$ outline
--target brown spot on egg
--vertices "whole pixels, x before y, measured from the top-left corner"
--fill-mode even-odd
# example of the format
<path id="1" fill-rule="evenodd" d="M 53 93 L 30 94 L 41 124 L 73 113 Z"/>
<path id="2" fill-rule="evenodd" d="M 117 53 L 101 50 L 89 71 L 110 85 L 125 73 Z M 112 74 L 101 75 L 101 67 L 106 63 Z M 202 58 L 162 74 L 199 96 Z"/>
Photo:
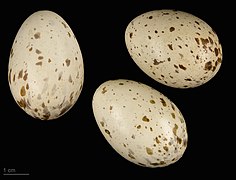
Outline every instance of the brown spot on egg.
<path id="1" fill-rule="evenodd" d="M 38 56 L 38 60 L 42 60 L 43 58 L 43 56 Z"/>
<path id="2" fill-rule="evenodd" d="M 105 133 L 107 133 L 110 137 L 111 139 L 112 137 L 110 131 L 107 129 L 105 129 Z"/>
<path id="3" fill-rule="evenodd" d="M 175 124 L 172 130 L 175 136 L 178 134 L 176 134 L 177 132 L 178 126 L 179 125 Z"/>
<path id="4" fill-rule="evenodd" d="M 152 155 L 153 154 L 153 150 L 151 148 L 147 147 L 146 146 L 146 151 L 148 155 Z"/>
<path id="5" fill-rule="evenodd" d="M 111 106 L 110 105 L 109 110 L 112 110 L 113 106 Z"/>
<path id="6" fill-rule="evenodd" d="M 26 81 L 28 76 L 28 72 L 27 74 L 26 71 L 23 77 L 23 80 Z"/>
<path id="7" fill-rule="evenodd" d="M 31 47 L 30 46 L 29 51 L 32 51 L 34 49 Z"/>
<path id="8" fill-rule="evenodd" d="M 140 129 L 141 127 L 141 125 L 139 125 L 138 124 L 137 129 Z"/>
<path id="9" fill-rule="evenodd" d="M 27 91 L 29 88 L 29 84 L 27 82 L 26 87 Z"/>
<path id="10" fill-rule="evenodd" d="M 197 38 L 195 38 L 195 42 L 196 41 L 199 46 L 200 44 L 200 40 Z"/>
<path id="11" fill-rule="evenodd" d="M 177 136 L 177 143 L 181 144 L 182 143 L 182 139 Z"/>
<path id="12" fill-rule="evenodd" d="M 41 54 L 41 51 L 37 49 L 34 51 L 38 54 Z"/>
<path id="13" fill-rule="evenodd" d="M 73 81 L 71 75 L 69 75 L 69 78 L 68 80 L 71 84 Z"/>
<path id="14" fill-rule="evenodd" d="M 10 53 L 10 57 L 12 58 L 14 54 L 13 49 L 14 48 L 11 48 Z"/>
<path id="15" fill-rule="evenodd" d="M 26 95 L 26 91 L 24 86 L 23 85 L 20 91 L 20 95 L 22 96 L 25 96 Z"/>
<path id="16" fill-rule="evenodd" d="M 173 50 L 172 44 L 168 44 L 169 49 L 172 50 Z"/>
<path id="17" fill-rule="evenodd" d="M 219 57 L 217 60 L 217 63 L 221 63 L 222 61 L 221 57 L 220 59 Z"/>
<path id="18" fill-rule="evenodd" d="M 143 116 L 142 120 L 145 122 L 149 122 L 150 121 L 148 117 L 147 119 L 147 116 Z"/>
<path id="19" fill-rule="evenodd" d="M 41 38 L 40 37 L 40 32 L 38 32 L 34 34 L 34 38 L 37 39 Z"/>
<path id="20" fill-rule="evenodd" d="M 42 62 L 38 62 L 36 63 L 35 64 L 35 65 L 42 66 Z"/>
<path id="21" fill-rule="evenodd" d="M 70 65 L 70 60 L 68 59 L 65 60 L 67 67 Z"/>
<path id="22" fill-rule="evenodd" d="M 184 139 L 183 142 L 183 146 L 186 147 L 187 145 L 187 139 Z"/>
<path id="23" fill-rule="evenodd" d="M 164 107 L 168 106 L 167 105 L 164 99 L 162 98 L 160 98 L 161 102 Z"/>
<path id="24" fill-rule="evenodd" d="M 119 85 L 124 85 L 124 83 L 119 83 Z"/>
<path id="25" fill-rule="evenodd" d="M 72 103 L 73 99 L 74 92 L 73 91 L 70 95 L 70 103 Z"/>
<path id="26" fill-rule="evenodd" d="M 180 69 L 186 70 L 187 68 L 184 66 L 180 64 L 179 65 Z"/>
<path id="27" fill-rule="evenodd" d="M 151 104 L 155 104 L 155 102 L 153 99 L 151 100 L 150 101 Z"/>
<path id="28" fill-rule="evenodd" d="M 170 27 L 169 31 L 170 29 L 170 32 L 172 32 L 176 29 L 174 27 Z"/>
<path id="29" fill-rule="evenodd" d="M 129 36 L 132 40 L 133 35 L 132 31 L 130 34 L 129 32 Z"/>
<path id="30" fill-rule="evenodd" d="M 20 99 L 22 100 L 18 101 L 17 102 L 20 107 L 25 109 L 26 105 L 26 103 L 25 99 Z"/>
<path id="31" fill-rule="evenodd" d="M 44 112 L 43 117 L 44 120 L 48 120 L 50 117 L 50 113 L 46 105 L 43 110 L 43 114 Z"/>
<path id="32" fill-rule="evenodd" d="M 209 61 L 206 63 L 205 64 L 204 70 L 211 70 L 212 68 L 212 63 L 213 62 Z"/>
<path id="33" fill-rule="evenodd" d="M 60 81 L 62 77 L 63 72 L 60 72 L 58 77 L 58 81 Z"/>
<path id="34" fill-rule="evenodd" d="M 153 61 L 154 66 L 155 65 L 159 65 L 160 63 L 164 63 L 166 61 L 157 61 L 155 58 Z"/>
<path id="35" fill-rule="evenodd" d="M 19 79 L 23 77 L 23 69 L 19 72 L 18 76 L 18 80 Z"/>
<path id="36" fill-rule="evenodd" d="M 65 22 L 61 22 L 65 29 L 66 27 L 67 29 L 67 26 Z"/>
<path id="37" fill-rule="evenodd" d="M 216 56 L 218 56 L 219 52 L 217 48 L 214 49 L 215 55 Z"/>
<path id="38" fill-rule="evenodd" d="M 70 32 L 67 32 L 68 36 L 71 37 L 71 36 Z"/>
<path id="39" fill-rule="evenodd" d="M 192 79 L 188 78 L 183 79 L 186 81 L 192 81 Z"/>
<path id="40" fill-rule="evenodd" d="M 103 87 L 102 92 L 102 94 L 105 94 L 107 92 L 106 87 Z"/>
<path id="41" fill-rule="evenodd" d="M 168 151 L 168 149 L 169 151 L 168 146 L 163 146 L 163 149 L 166 151 Z"/>
<path id="42" fill-rule="evenodd" d="M 105 124 L 104 121 L 100 121 L 101 126 L 104 127 Z"/>
<path id="43" fill-rule="evenodd" d="M 51 61 L 50 57 L 48 60 L 48 63 L 52 62 Z"/>
<path id="44" fill-rule="evenodd" d="M 209 43 L 209 40 L 206 38 L 207 39 L 201 38 L 200 39 L 202 43 L 204 47 L 205 45 L 206 47 L 207 43 Z"/>
<path id="45" fill-rule="evenodd" d="M 71 106 L 71 104 L 70 104 L 66 106 L 61 110 L 61 111 L 59 115 L 61 115 L 65 113 Z"/>
<path id="46" fill-rule="evenodd" d="M 212 37 L 208 37 L 210 43 L 213 44 L 214 43 L 212 39 L 210 38 Z"/>
<path id="47" fill-rule="evenodd" d="M 155 140 L 158 145 L 160 142 L 161 141 L 157 138 L 159 137 L 156 137 Z"/>
<path id="48" fill-rule="evenodd" d="M 131 159 L 135 159 L 134 154 L 134 152 L 130 149 L 128 149 L 128 155 Z"/>
<path id="49" fill-rule="evenodd" d="M 12 69 L 10 69 L 8 79 L 8 80 L 11 85 L 11 77 Z"/>
<path id="50" fill-rule="evenodd" d="M 175 114 L 173 113 L 171 113 L 172 118 L 176 119 L 175 118 Z"/>

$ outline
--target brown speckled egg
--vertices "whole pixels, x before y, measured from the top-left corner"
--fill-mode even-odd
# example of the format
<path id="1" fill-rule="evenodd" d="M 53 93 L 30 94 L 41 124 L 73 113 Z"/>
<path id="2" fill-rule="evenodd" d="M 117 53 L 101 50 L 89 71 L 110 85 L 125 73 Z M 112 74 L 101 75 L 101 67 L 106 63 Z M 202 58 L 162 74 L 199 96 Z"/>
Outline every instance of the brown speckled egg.
<path id="1" fill-rule="evenodd" d="M 93 96 L 92 105 L 94 116 L 98 126 L 101 132 L 110 145 L 122 156 L 129 161 L 140 166 L 154 168 L 167 166 L 176 162 L 182 157 L 186 149 L 188 137 L 186 125 L 184 118 L 178 107 L 163 94 L 149 86 L 139 82 L 123 79 L 119 79 L 115 80 L 110 80 L 103 83 L 97 88 Z"/>
<path id="2" fill-rule="evenodd" d="M 84 78 L 84 71 L 83 60 L 80 48 L 76 38 L 68 24 L 64 19 L 54 12 L 46 10 L 42 10 L 34 13 L 27 18 L 23 23 L 17 33 L 10 52 L 8 72 L 10 90 L 17 104 L 28 114 L 35 118 L 46 120 L 56 119 L 66 113 L 76 102 L 81 92 Z"/>
<path id="3" fill-rule="evenodd" d="M 165 10 L 155 10 L 144 13 L 134 18 L 128 25 L 125 32 L 125 42 L 129 53 L 134 61 L 143 72 L 158 82 L 171 87 L 180 88 L 191 88 L 199 86 L 207 82 L 214 77 L 220 68 L 222 60 L 222 48 L 217 35 L 209 25 L 201 19 L 189 13 L 175 10 L 163 9 Z"/>

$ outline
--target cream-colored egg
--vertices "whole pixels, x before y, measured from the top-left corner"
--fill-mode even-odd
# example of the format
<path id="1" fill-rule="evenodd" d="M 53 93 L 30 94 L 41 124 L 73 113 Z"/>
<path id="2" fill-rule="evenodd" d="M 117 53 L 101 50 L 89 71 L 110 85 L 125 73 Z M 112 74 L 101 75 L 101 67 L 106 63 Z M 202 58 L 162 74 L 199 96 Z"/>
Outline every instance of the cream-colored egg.
<path id="1" fill-rule="evenodd" d="M 167 9 L 155 10 L 144 13 L 134 18 L 128 25 L 125 32 L 125 42 L 129 53 L 134 61 L 143 72 L 158 82 L 171 87 L 180 88 L 191 88 L 199 86 L 207 82 L 214 77 L 220 68 L 222 60 L 222 48 L 217 35 L 213 30 L 206 22 L 192 14 L 186 12 Z"/>
<path id="2" fill-rule="evenodd" d="M 101 132 L 112 147 L 122 156 L 129 161 L 138 165 L 151 168 L 167 166 L 176 162 L 182 157 L 186 149 L 188 137 L 186 125 L 184 118 L 178 107 L 163 94 L 149 86 L 139 82 L 125 79 L 118 79 L 116 80 L 110 80 L 103 83 L 96 89 L 93 97 L 92 106 L 95 119 Z"/>
<path id="3" fill-rule="evenodd" d="M 70 27 L 64 19 L 56 13 L 48 10 L 40 10 L 30 15 L 23 23 L 19 29 L 14 40 L 10 54 L 8 72 L 10 90 L 17 104 L 28 114 L 35 118 L 46 120 L 56 119 L 66 113 L 76 102 L 81 92 L 84 79 L 84 69 L 83 60 L 80 47 L 75 36 Z"/>

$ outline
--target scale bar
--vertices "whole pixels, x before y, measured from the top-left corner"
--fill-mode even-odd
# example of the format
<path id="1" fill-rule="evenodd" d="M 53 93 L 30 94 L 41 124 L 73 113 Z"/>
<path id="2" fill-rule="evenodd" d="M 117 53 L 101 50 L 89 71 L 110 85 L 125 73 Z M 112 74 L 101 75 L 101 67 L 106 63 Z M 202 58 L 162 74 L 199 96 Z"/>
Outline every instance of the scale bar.
<path id="1" fill-rule="evenodd" d="M 29 175 L 29 173 L 5 173 L 2 175 Z"/>

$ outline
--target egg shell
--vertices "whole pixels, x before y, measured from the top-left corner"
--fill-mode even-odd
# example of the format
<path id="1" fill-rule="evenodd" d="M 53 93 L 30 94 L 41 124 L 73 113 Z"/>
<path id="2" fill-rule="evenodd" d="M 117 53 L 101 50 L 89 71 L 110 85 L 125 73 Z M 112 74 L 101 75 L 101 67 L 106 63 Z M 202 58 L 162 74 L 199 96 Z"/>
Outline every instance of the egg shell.
<path id="1" fill-rule="evenodd" d="M 176 105 L 160 92 L 145 84 L 131 80 L 123 79 L 118 79 L 114 80 L 109 80 L 101 84 L 95 91 L 92 102 L 92 106 L 95 119 L 100 130 L 103 135 L 108 142 L 114 149 L 118 153 L 123 157 L 129 161 L 140 166 L 154 168 L 167 166 L 176 162 L 182 157 L 187 147 L 188 135 L 185 121 L 182 114 Z"/>
<path id="2" fill-rule="evenodd" d="M 143 13 L 134 18 L 128 25 L 125 31 L 125 42 L 129 53 L 134 61 L 141 70 L 156 81 L 165 85 L 176 88 L 192 88 L 204 84 L 214 77 L 220 68 L 222 60 L 222 47 L 219 41 L 219 39 L 215 31 L 203 20 L 190 13 L 176 10 L 166 9 L 161 10 L 155 10 Z"/>
<path id="3" fill-rule="evenodd" d="M 19 29 L 14 40 L 10 53 L 8 71 L 8 80 L 11 92 L 16 102 L 26 113 L 35 118 L 46 120 L 56 119 L 66 113 L 76 102 L 82 90 L 84 78 L 84 68 L 81 50 L 76 38 L 70 27 L 64 19 L 56 13 L 49 10 L 40 10 L 30 15 L 23 23 Z"/>

